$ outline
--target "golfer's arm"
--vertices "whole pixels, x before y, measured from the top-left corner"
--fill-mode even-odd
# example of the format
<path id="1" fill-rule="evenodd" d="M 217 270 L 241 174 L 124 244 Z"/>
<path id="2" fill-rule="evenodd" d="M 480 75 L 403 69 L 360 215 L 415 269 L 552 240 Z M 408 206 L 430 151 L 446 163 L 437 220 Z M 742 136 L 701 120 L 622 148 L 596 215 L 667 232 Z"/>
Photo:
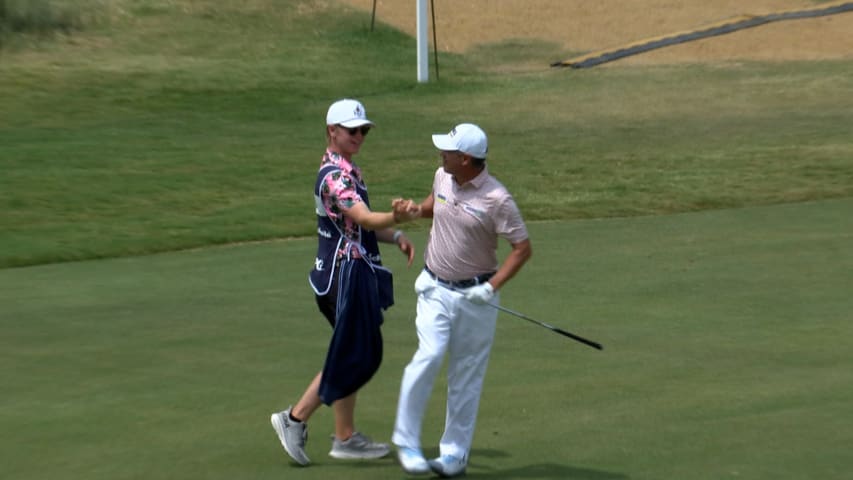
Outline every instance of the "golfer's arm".
<path id="1" fill-rule="evenodd" d="M 434 196 L 432 192 L 420 203 L 421 215 L 420 213 L 421 218 L 433 218 Z"/>
<path id="2" fill-rule="evenodd" d="M 497 291 L 519 271 L 532 255 L 532 248 L 529 238 L 520 242 L 511 245 L 512 249 L 496 273 L 489 281 L 493 288 Z"/>

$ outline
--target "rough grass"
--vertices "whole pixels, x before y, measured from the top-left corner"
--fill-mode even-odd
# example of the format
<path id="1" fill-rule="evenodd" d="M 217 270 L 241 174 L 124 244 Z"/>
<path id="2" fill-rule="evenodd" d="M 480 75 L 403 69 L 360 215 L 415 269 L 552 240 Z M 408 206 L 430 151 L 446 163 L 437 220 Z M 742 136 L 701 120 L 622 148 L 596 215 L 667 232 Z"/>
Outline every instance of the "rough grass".
<path id="1" fill-rule="evenodd" d="M 83 19 L 85 14 L 91 15 L 96 12 L 86 11 L 86 7 L 92 5 L 81 5 L 81 2 L 60 2 L 53 0 L 0 0 L 0 46 L 9 41 L 12 34 L 20 34 L 36 33 L 40 34 L 53 33 L 69 33 L 73 30 L 78 30 L 83 27 Z"/>
<path id="2" fill-rule="evenodd" d="M 369 32 L 369 15 L 327 2 L 148 1 L 110 3 L 111 20 L 65 40 L 45 40 L 36 48 L 8 52 L 0 64 L 0 91 L 5 103 L 0 123 L 0 267 L 19 266 L 48 262 L 137 254 L 224 243 L 306 235 L 313 231 L 309 185 L 323 146 L 322 119 L 329 102 L 344 95 L 362 98 L 377 126 L 357 159 L 365 168 L 375 208 L 383 208 L 393 196 L 425 197 L 438 159 L 428 137 L 464 120 L 480 123 L 491 136 L 490 169 L 510 187 L 528 219 L 566 219 L 660 214 L 843 197 L 853 194 L 853 149 L 846 126 L 851 123 L 853 79 L 849 62 L 750 63 L 715 66 L 631 67 L 585 71 L 512 69 L 528 60 L 510 52 L 541 47 L 520 41 L 482 48 L 471 55 L 442 54 L 442 81 L 416 85 L 412 39 L 385 25 Z"/>

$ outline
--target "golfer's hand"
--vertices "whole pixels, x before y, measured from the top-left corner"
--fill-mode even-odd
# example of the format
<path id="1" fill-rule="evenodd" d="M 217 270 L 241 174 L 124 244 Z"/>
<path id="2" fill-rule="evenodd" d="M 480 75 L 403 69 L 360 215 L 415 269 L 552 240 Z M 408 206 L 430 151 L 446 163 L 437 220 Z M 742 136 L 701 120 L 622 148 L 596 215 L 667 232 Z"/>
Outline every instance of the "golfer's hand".
<path id="1" fill-rule="evenodd" d="M 494 289 L 490 283 L 486 282 L 485 283 L 469 288 L 465 292 L 465 298 L 475 304 L 483 305 L 490 302 L 490 301 L 494 296 Z"/>
<path id="2" fill-rule="evenodd" d="M 413 243 L 407 238 L 405 234 L 401 234 L 397 240 L 397 244 L 400 250 L 403 254 L 407 256 L 408 260 L 407 265 L 409 267 L 412 265 L 415 254 L 415 248 Z"/>
<path id="3" fill-rule="evenodd" d="M 401 223 L 411 221 L 421 217 L 421 207 L 411 199 L 396 198 L 392 200 L 392 207 L 395 223 Z"/>

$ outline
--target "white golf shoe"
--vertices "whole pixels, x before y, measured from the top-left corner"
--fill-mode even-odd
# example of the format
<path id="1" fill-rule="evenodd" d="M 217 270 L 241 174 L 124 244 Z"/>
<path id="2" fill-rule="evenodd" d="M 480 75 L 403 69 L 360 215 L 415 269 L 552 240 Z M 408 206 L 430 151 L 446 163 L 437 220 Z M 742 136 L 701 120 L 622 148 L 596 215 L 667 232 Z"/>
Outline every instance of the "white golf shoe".
<path id="1" fill-rule="evenodd" d="M 433 472 L 444 478 L 454 477 L 464 474 L 467 466 L 467 459 L 464 457 L 458 457 L 451 455 L 443 455 L 435 459 L 429 461 L 428 463 Z"/>
<path id="2" fill-rule="evenodd" d="M 404 472 L 413 475 L 417 475 L 429 473 L 431 469 L 420 449 L 398 446 L 397 448 L 398 460 Z"/>

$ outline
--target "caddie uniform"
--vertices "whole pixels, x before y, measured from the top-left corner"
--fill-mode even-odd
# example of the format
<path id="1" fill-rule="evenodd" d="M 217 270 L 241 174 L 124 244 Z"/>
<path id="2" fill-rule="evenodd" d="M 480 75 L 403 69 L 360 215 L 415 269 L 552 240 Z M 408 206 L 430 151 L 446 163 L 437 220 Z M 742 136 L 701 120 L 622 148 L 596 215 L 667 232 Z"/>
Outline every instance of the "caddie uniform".
<path id="1" fill-rule="evenodd" d="M 373 264 L 382 264 L 375 232 L 363 229 L 354 221 L 343 214 L 342 207 L 349 208 L 359 202 L 369 203 L 367 192 L 360 169 L 349 160 L 337 153 L 327 150 L 322 159 L 315 187 L 315 209 L 318 221 L 318 249 L 314 266 L 309 276 L 309 280 L 316 295 L 320 297 L 330 294 L 336 295 L 331 289 L 339 260 L 348 254 L 358 257 L 364 253 Z M 357 243 L 364 247 L 359 250 Z"/>
<path id="2" fill-rule="evenodd" d="M 482 388 L 495 331 L 497 309 L 488 305 L 479 305 L 466 300 L 464 290 L 488 280 L 500 266 L 496 255 L 499 236 L 514 244 L 528 239 L 527 230 L 517 206 L 507 189 L 484 168 L 473 180 L 459 186 L 450 174 L 440 167 L 435 173 L 433 187 L 433 223 L 424 257 L 426 265 L 414 284 L 418 296 L 416 324 L 419 343 L 417 350 L 404 372 L 392 442 L 398 446 L 420 449 L 422 421 L 430 394 L 446 353 L 448 357 L 447 379 L 448 383 L 445 430 L 440 441 L 440 454 L 466 459 L 471 446 Z M 491 303 L 498 304 L 500 299 L 497 293 Z"/>
<path id="3" fill-rule="evenodd" d="M 367 117 L 364 107 L 357 99 L 342 98 L 329 105 L 325 121 L 326 146 L 313 187 L 317 225 L 318 247 L 309 278 L 319 308 L 333 329 L 322 371 L 315 375 L 296 403 L 270 415 L 271 425 L 287 455 L 298 465 L 305 466 L 311 462 L 305 450 L 308 434 L 308 421 L 322 404 L 331 405 L 340 399 L 350 397 L 373 376 L 382 361 L 381 310 L 393 303 L 393 285 L 379 278 L 390 280 L 390 273 L 381 268 L 376 233 L 361 226 L 346 214 L 353 207 L 369 209 L 369 201 L 360 170 L 350 159 L 359 152 L 367 134 L 374 125 Z M 376 442 L 354 428 L 355 402 L 341 402 L 335 410 L 335 430 L 329 456 L 341 459 L 374 459 L 386 456 L 390 451 L 389 444 Z M 405 240 L 401 250 L 411 249 L 411 243 Z M 384 283 L 390 284 L 389 288 L 379 288 Z"/>
<path id="4" fill-rule="evenodd" d="M 323 371 L 319 394 L 323 402 L 328 405 L 353 393 L 369 381 L 381 364 L 383 349 L 380 327 L 383 321 L 381 310 L 389 306 L 381 303 L 376 273 L 382 266 L 375 231 L 363 229 L 355 222 L 343 214 L 341 206 L 349 208 L 359 201 L 369 205 L 366 187 L 362 180 L 360 170 L 346 158 L 328 149 L 323 158 L 314 188 L 318 229 L 318 249 L 313 268 L 309 275 L 309 281 L 315 293 L 318 306 L 334 329 Z"/>

